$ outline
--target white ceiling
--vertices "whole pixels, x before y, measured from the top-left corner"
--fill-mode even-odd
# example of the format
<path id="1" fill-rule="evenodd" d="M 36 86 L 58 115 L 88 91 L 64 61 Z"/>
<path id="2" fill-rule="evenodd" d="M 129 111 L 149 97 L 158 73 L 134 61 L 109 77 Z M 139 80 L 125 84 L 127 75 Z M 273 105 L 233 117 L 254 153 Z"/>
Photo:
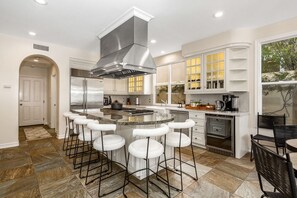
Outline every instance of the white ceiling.
<path id="1" fill-rule="evenodd" d="M 0 33 L 9 34 L 22 37 L 30 38 L 27 31 L 33 31 L 37 33 L 34 39 L 92 51 L 99 51 L 99 42 L 96 36 L 113 21 L 131 7 L 135 6 L 146 12 L 151 13 L 155 18 L 149 24 L 149 39 L 157 39 L 157 44 L 148 44 L 153 56 L 159 56 L 162 50 L 168 53 L 182 49 L 180 45 L 235 28 L 251 28 L 265 25 L 297 16 L 296 8 L 297 4 L 297 0 L 86 0 L 48 0 L 48 5 L 44 6 L 38 4 L 31 0 L 0 0 Z M 224 16 L 219 19 L 213 19 L 212 14 L 219 10 L 224 11 Z"/>

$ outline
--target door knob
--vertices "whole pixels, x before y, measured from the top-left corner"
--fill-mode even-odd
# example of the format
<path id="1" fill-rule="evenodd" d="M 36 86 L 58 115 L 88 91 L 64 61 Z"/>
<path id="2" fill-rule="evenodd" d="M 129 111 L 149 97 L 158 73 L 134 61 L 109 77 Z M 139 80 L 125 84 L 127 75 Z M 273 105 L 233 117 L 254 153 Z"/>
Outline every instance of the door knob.
<path id="1" fill-rule="evenodd" d="M 22 106 L 22 104 L 19 105 Z"/>

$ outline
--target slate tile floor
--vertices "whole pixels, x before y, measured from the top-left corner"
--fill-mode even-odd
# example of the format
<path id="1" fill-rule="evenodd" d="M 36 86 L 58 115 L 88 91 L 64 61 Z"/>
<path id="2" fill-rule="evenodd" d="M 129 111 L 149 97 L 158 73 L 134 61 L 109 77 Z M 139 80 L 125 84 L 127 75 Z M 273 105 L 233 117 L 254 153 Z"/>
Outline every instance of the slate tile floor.
<path id="1" fill-rule="evenodd" d="M 72 168 L 72 161 L 65 157 L 62 147 L 63 140 L 59 140 L 54 137 L 40 140 L 31 141 L 27 141 L 21 127 L 19 132 L 20 146 L 6 149 L 0 149 L 0 197 L 50 197 L 89 197 L 97 197 L 98 187 L 98 181 L 85 186 L 84 179 L 79 179 L 78 175 L 78 171 Z M 195 156 L 199 179 L 196 182 L 184 174 L 184 191 L 181 193 L 172 190 L 172 196 L 176 198 L 201 197 L 205 198 L 210 197 L 218 198 L 231 197 L 235 198 L 258 197 L 262 194 L 260 190 L 257 175 L 255 171 L 254 163 L 249 161 L 249 155 L 244 156 L 242 159 L 237 159 L 220 155 L 195 147 Z M 132 198 L 139 197 L 145 197 L 143 193 L 130 184 L 126 188 L 126 192 L 127 196 Z M 104 186 L 120 185 L 123 181 L 121 175 L 115 180 L 110 181 L 106 180 Z M 165 196 L 152 185 L 150 191 L 152 197 L 163 197 Z M 170 180 L 173 185 L 179 186 L 179 176 L 170 173 Z M 190 151 L 188 147 L 183 150 L 183 159 L 190 159 Z M 119 198 L 123 198 L 122 191 L 117 192 L 105 197 Z M 184 165 L 183 169 L 193 174 L 193 170 Z M 52 130 L 45 127 L 51 134 L 54 134 Z M 144 185 L 144 181 L 138 181 L 139 184 Z"/>

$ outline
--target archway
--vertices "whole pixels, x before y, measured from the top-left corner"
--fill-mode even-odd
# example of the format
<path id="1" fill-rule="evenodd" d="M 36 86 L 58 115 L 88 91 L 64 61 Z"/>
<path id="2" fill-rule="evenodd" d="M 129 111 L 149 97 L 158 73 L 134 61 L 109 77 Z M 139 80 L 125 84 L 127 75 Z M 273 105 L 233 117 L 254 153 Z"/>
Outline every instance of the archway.
<path id="1" fill-rule="evenodd" d="M 59 109 L 59 69 L 57 64 L 50 58 L 46 56 L 38 54 L 34 54 L 24 58 L 20 65 L 19 72 L 19 127 L 32 126 L 30 125 L 37 126 L 35 125 L 47 126 L 48 129 L 52 129 L 51 131 L 57 135 L 59 123 L 58 115 Z M 26 137 L 19 137 L 19 141 Z"/>

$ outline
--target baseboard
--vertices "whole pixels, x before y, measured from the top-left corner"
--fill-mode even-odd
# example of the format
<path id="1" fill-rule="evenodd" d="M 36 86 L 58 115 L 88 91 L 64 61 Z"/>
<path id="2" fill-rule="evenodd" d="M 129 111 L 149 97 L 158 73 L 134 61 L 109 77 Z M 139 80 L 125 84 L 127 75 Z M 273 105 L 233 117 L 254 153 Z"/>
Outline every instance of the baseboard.
<path id="1" fill-rule="evenodd" d="M 5 148 L 15 147 L 19 146 L 19 142 L 13 142 L 9 143 L 6 143 L 0 144 L 0 149 Z"/>
<path id="2" fill-rule="evenodd" d="M 64 139 L 65 135 L 63 134 L 57 134 L 57 139 Z"/>

